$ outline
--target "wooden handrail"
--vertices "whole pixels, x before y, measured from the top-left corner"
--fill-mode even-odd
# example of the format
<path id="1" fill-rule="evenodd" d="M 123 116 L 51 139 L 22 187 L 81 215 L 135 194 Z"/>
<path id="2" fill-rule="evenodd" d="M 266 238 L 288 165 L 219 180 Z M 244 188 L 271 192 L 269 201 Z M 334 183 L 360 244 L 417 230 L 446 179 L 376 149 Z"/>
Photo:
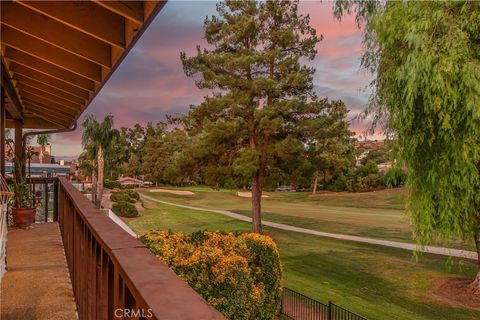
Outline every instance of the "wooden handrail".
<path id="1" fill-rule="evenodd" d="M 65 178 L 59 178 L 59 223 L 77 307 L 79 319 L 153 319 L 170 320 L 183 319 L 188 320 L 225 319 L 222 315 L 211 306 L 163 263 L 159 260 L 140 242 L 131 236 L 98 209 Z"/>

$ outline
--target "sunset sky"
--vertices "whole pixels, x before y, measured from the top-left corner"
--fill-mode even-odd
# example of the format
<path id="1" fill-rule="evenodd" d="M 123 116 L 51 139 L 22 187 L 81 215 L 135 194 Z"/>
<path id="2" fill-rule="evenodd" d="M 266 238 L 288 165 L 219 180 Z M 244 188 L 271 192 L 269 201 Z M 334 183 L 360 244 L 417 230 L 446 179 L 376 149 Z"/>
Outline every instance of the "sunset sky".
<path id="1" fill-rule="evenodd" d="M 215 14 L 215 1 L 169 1 L 155 19 L 117 70 L 87 109 L 85 114 L 93 113 L 99 120 L 108 114 L 113 114 L 116 127 L 130 126 L 136 123 L 158 122 L 164 120 L 166 114 L 185 113 L 191 104 L 197 104 L 209 92 L 195 87 L 194 80 L 185 76 L 180 61 L 180 52 L 185 51 L 190 55 L 194 53 L 197 44 L 203 45 L 203 22 L 206 16 Z M 364 90 L 370 80 L 366 72 L 360 69 L 361 33 L 357 28 L 352 16 L 339 23 L 332 15 L 332 2 L 309 1 L 300 3 L 300 12 L 310 15 L 312 25 L 325 39 L 317 45 L 318 54 L 312 64 L 316 69 L 314 83 L 318 96 L 333 99 L 342 99 L 351 111 L 351 117 L 363 109 L 369 96 Z M 74 133 L 53 135 L 51 141 L 53 154 L 59 159 L 77 156 L 81 151 L 81 127 Z M 365 125 L 353 123 L 352 129 L 361 134 Z"/>

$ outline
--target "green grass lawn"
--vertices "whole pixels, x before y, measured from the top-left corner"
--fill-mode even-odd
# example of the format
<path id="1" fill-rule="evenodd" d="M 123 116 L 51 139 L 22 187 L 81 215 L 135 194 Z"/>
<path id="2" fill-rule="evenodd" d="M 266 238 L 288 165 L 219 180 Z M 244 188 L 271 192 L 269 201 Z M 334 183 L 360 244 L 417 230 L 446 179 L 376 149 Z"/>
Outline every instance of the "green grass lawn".
<path id="1" fill-rule="evenodd" d="M 305 192 L 284 193 L 278 192 L 266 192 L 267 198 L 262 198 L 262 217 L 267 220 L 315 230 L 405 242 L 413 242 L 412 233 L 404 207 L 405 195 L 403 189 L 395 189 L 364 193 L 324 193 L 313 196 Z M 193 191 L 195 195 L 177 195 L 165 193 L 151 193 L 147 191 L 141 191 L 149 196 L 165 201 L 205 208 L 228 210 L 245 215 L 250 217 L 251 199 L 237 196 L 237 190 L 216 190 L 203 186 L 198 187 L 178 188 Z M 448 244 L 438 244 L 457 248 L 473 250 L 473 242 L 459 240 Z"/>
<path id="2" fill-rule="evenodd" d="M 330 300 L 346 308 L 372 319 L 456 319 L 480 319 L 480 312 L 452 306 L 432 300 L 428 292 L 438 283 L 451 276 L 473 276 L 475 272 L 475 265 L 470 262 L 448 264 L 445 257 L 424 254 L 417 263 L 409 251 L 357 243 L 341 241 L 266 228 L 266 233 L 273 237 L 279 248 L 283 267 L 286 286 L 323 302 Z M 156 229 L 171 229 L 175 231 L 191 232 L 200 229 L 217 230 L 246 231 L 250 230 L 250 224 L 214 213 L 198 211 L 164 205 L 145 200 L 146 209 L 140 217 L 126 220 L 128 224 L 138 233 Z M 229 191 L 219 191 L 216 195 L 225 193 L 228 197 Z M 229 198 L 218 197 L 224 201 Z M 301 195 L 294 195 L 300 199 Z"/>

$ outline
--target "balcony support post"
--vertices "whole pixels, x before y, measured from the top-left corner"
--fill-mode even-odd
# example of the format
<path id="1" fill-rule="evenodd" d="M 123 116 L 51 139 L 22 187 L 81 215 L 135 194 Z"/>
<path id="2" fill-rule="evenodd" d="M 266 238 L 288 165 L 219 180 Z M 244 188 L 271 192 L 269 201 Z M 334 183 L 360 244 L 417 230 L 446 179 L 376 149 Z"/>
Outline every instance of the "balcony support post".
<path id="1" fill-rule="evenodd" d="M 5 151 L 6 153 L 5 146 L 6 139 L 5 122 L 6 122 L 5 117 L 6 116 L 5 109 L 6 99 L 5 90 L 3 86 L 1 88 L 0 104 L 1 102 L 0 111 L 0 173 L 5 179 Z"/>
<path id="2" fill-rule="evenodd" d="M 58 212 L 59 202 L 58 204 L 59 198 L 59 183 L 58 179 L 55 179 L 53 185 L 54 189 L 53 194 L 54 197 L 53 202 L 53 221 L 58 221 Z"/>
<path id="3" fill-rule="evenodd" d="M 14 125 L 15 123 L 15 149 L 14 151 L 16 156 L 19 161 L 19 162 L 23 164 L 21 170 L 22 177 L 26 177 L 26 170 L 24 161 L 25 155 L 25 153 L 23 143 L 23 138 L 22 134 L 23 130 L 23 121 L 21 120 L 15 120 Z"/>

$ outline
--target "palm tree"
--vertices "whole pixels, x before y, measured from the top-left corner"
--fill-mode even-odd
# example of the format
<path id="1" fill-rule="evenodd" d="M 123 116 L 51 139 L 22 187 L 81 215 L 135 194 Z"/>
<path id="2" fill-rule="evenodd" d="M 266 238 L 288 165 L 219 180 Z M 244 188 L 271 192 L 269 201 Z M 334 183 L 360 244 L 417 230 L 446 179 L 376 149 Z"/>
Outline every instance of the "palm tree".
<path id="1" fill-rule="evenodd" d="M 91 179 L 92 185 L 91 189 L 93 194 L 96 190 L 94 183 L 95 180 L 94 177 L 96 175 L 95 170 L 96 172 L 95 164 L 93 159 L 90 159 L 88 152 L 85 150 L 79 155 L 78 162 L 78 166 L 85 178 L 86 177 L 90 177 Z"/>
<path id="2" fill-rule="evenodd" d="M 87 115 L 83 121 L 82 125 L 84 130 L 82 136 L 82 145 L 86 152 L 89 159 L 93 160 L 97 168 L 96 185 L 97 183 L 98 202 L 97 204 L 100 208 L 103 194 L 104 160 L 104 154 L 111 146 L 111 142 L 118 133 L 116 129 L 113 128 L 113 115 L 107 115 L 100 124 L 93 115 Z"/>
<path id="3" fill-rule="evenodd" d="M 40 163 L 43 163 L 43 156 L 45 152 L 45 147 L 49 142 L 50 136 L 47 134 L 41 134 L 37 135 L 37 142 L 41 147 L 41 151 L 39 157 Z"/>

